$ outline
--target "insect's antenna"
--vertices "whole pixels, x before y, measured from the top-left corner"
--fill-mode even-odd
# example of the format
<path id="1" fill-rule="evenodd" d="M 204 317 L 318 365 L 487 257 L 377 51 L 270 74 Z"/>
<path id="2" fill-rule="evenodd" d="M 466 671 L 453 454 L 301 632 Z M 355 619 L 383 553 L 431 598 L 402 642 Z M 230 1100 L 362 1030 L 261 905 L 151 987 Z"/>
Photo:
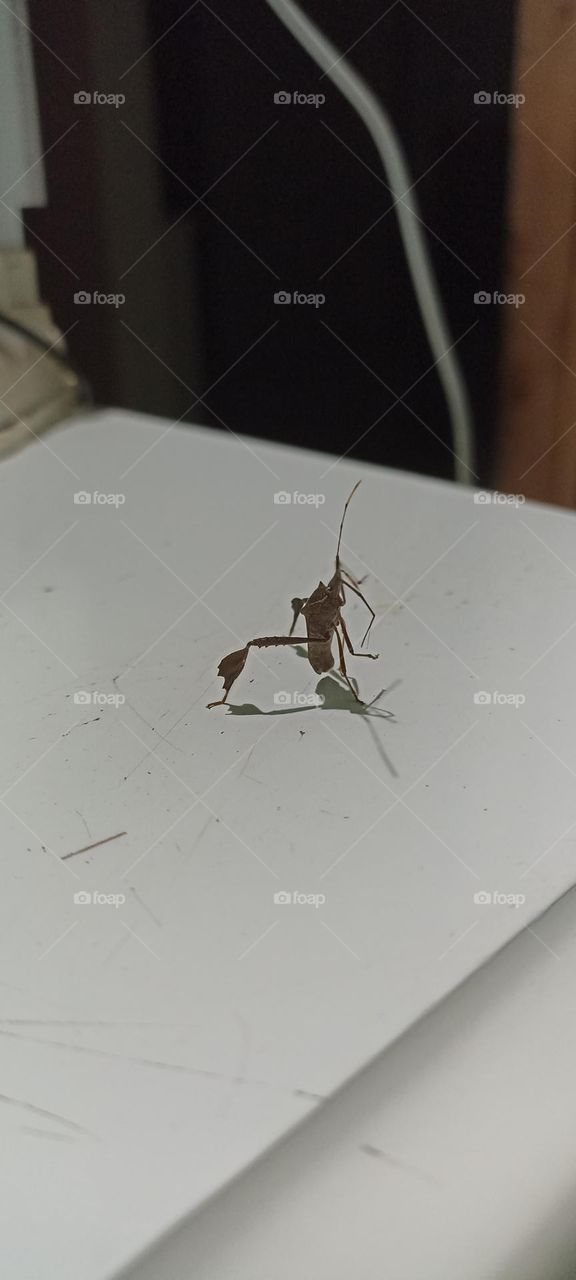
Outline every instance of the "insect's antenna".
<path id="1" fill-rule="evenodd" d="M 342 517 L 340 525 L 336 555 L 336 567 L 339 568 L 339 554 L 344 523 L 347 509 L 353 496 L 362 481 L 360 479 L 355 485 L 348 497 L 345 503 Z"/>

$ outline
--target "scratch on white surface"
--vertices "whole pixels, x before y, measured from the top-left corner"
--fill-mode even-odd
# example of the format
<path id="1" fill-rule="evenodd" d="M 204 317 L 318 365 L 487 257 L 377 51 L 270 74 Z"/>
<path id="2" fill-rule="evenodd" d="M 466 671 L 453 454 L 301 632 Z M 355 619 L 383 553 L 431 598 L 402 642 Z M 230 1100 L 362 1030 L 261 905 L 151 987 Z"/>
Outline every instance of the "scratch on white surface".
<path id="1" fill-rule="evenodd" d="M 102 963 L 102 968 L 107 968 L 120 952 L 129 942 L 129 936 L 127 935 L 120 938 L 116 944 L 112 948 Z"/>
<path id="2" fill-rule="evenodd" d="M 252 1041 L 252 1033 L 250 1025 L 240 1013 L 236 1011 L 235 1018 L 240 1030 L 240 1039 L 238 1063 L 234 1077 L 235 1089 L 229 1093 L 228 1097 L 224 1099 L 217 1112 L 218 1116 L 223 1119 L 227 1116 L 236 1099 L 237 1093 L 247 1081 L 247 1071 L 250 1060 Z"/>
<path id="3" fill-rule="evenodd" d="M 181 754 L 186 754 L 179 746 L 171 741 L 168 737 L 164 735 L 149 721 L 138 710 L 126 697 L 125 702 L 125 706 L 131 709 L 134 715 L 146 725 L 150 730 L 154 734 L 161 740 Z M 148 755 L 154 754 L 159 744 L 157 742 L 153 748 L 149 748 Z M 121 677 L 115 677 L 112 682 L 114 683 Z"/>
<path id="4" fill-rule="evenodd" d="M 441 1186 L 440 1181 L 427 1173 L 412 1165 L 392 1155 L 380 1148 L 371 1144 L 366 1143 L 359 1146 L 359 1150 L 365 1154 L 375 1159 L 381 1160 L 392 1167 L 412 1175 L 432 1186 Z"/>
<path id="5" fill-rule="evenodd" d="M 84 816 L 80 811 L 76 809 L 75 812 L 80 818 L 84 825 L 89 840 L 92 840 L 92 833 Z"/>
<path id="6" fill-rule="evenodd" d="M 182 1030 L 194 1024 L 140 1020 L 134 1021 L 118 1020 L 114 1021 L 106 1020 L 53 1019 L 0 1018 L 0 1025 L 5 1026 L 45 1026 L 81 1028 L 102 1028 L 120 1030 L 127 1028 L 161 1029 Z M 33 993 L 24 992 L 24 994 L 33 995 Z M 13 990 L 20 990 L 18 987 Z"/>
<path id="7" fill-rule="evenodd" d="M 63 861 L 93 849 L 98 848 L 127 834 L 125 830 L 114 835 L 103 838 L 79 849 L 62 856 L 61 860 Z"/>
<path id="8" fill-rule="evenodd" d="M 133 885 L 129 885 L 130 891 L 136 900 L 157 926 L 158 928 L 162 929 L 162 925 L 160 921 L 149 906 L 141 897 Z"/>
<path id="9" fill-rule="evenodd" d="M 63 739 L 68 736 L 77 729 L 81 727 L 84 727 L 92 723 L 99 722 L 102 717 L 98 716 L 91 719 L 87 720 L 83 722 L 77 722 L 73 725 L 65 732 L 61 735 Z"/>
<path id="10" fill-rule="evenodd" d="M 29 1036 L 12 1031 L 0 1030 L 0 1036 L 7 1038 L 77 1054 L 83 1054 L 160 1070 L 169 1071 L 219 1081 L 238 1084 L 238 1073 L 226 1073 L 196 1067 L 185 1064 L 174 1063 L 130 1055 L 97 1048 L 63 1042 L 46 1038 Z M 257 1088 L 268 1088 L 284 1093 L 294 1093 L 281 1085 L 242 1076 L 241 1080 L 242 1084 Z"/>
<path id="11" fill-rule="evenodd" d="M 28 1134 L 32 1136 L 53 1141 L 73 1144 L 75 1140 L 73 1136 L 59 1133 L 53 1133 L 46 1130 L 39 1129 L 32 1126 L 22 1125 L 19 1132 Z"/>
<path id="12" fill-rule="evenodd" d="M 31 1102 L 0 1093 L 0 1102 L 11 1107 L 19 1108 L 38 1116 L 66 1125 L 74 1131 L 90 1137 L 94 1136 L 87 1129 L 66 1117 L 37 1106 Z"/>
<path id="13" fill-rule="evenodd" d="M 242 767 L 242 768 L 237 776 L 238 778 L 243 776 L 252 758 L 255 748 L 259 744 L 255 743 L 250 750 Z"/>
<path id="14" fill-rule="evenodd" d="M 37 993 L 17 985 L 11 984 L 0 979 L 0 986 L 12 992 L 23 995 L 32 1000 L 43 1002 L 43 1001 L 57 1008 L 63 1008 L 60 1002 L 41 996 Z"/>
<path id="15" fill-rule="evenodd" d="M 193 850 L 197 848 L 211 824 L 213 822 L 218 820 L 212 812 L 202 827 L 196 838 L 194 843 Z"/>

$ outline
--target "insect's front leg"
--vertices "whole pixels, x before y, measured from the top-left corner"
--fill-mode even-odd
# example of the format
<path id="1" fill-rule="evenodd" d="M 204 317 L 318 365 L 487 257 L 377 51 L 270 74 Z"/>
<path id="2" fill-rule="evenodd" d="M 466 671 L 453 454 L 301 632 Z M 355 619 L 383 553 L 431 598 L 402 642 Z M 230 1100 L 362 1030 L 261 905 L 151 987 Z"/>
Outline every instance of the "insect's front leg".
<path id="1" fill-rule="evenodd" d="M 368 572 L 362 578 L 358 578 L 341 563 L 341 573 L 346 576 L 351 584 L 357 587 L 361 586 L 368 577 Z"/>
<path id="2" fill-rule="evenodd" d="M 207 704 L 207 708 L 226 704 L 228 695 L 234 683 L 244 668 L 249 651 L 251 647 L 266 647 L 316 643 L 325 643 L 325 641 L 311 640 L 307 637 L 293 637 L 270 636 L 253 638 L 244 648 L 226 655 L 221 661 L 218 667 L 218 675 L 224 680 L 224 695 L 221 699 Z"/>
<path id="3" fill-rule="evenodd" d="M 377 654 L 366 653 L 354 651 L 347 628 L 343 618 L 340 615 L 339 624 L 341 626 L 344 639 L 346 646 L 351 655 L 357 657 L 364 657 L 376 660 L 380 656 Z"/>
<path id="4" fill-rule="evenodd" d="M 360 598 L 366 606 L 371 615 L 371 619 L 361 642 L 361 646 L 363 646 L 367 639 L 376 616 L 374 611 L 362 593 L 357 588 L 354 582 L 349 582 L 344 579 L 344 585 Z M 364 655 L 356 655 L 360 657 Z"/>

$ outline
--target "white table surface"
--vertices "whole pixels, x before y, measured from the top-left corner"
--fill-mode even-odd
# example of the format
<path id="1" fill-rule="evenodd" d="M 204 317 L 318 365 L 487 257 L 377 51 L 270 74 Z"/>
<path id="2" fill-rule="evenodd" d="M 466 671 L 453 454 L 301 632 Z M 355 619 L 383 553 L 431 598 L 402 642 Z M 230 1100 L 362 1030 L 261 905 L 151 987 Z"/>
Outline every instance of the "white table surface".
<path id="1" fill-rule="evenodd" d="M 0 986 L 1 1248 L 17 1280 L 105 1280 L 313 1112 L 328 1097 L 522 930 L 574 883 L 575 759 L 573 650 L 576 621 L 575 517 L 541 507 L 474 504 L 472 492 L 352 464 L 110 410 L 66 425 L 0 466 L 4 728 L 0 771 L 2 867 Z M 214 672 L 222 655 L 257 634 L 283 633 L 290 620 L 289 601 L 331 573 L 341 503 L 358 477 L 365 481 L 350 507 L 343 558 L 359 574 L 379 616 L 373 635 L 380 662 L 349 661 L 366 698 L 387 687 L 381 703 L 395 718 L 359 715 L 330 676 L 319 681 L 301 656 L 284 649 L 252 655 L 231 696 L 232 710 L 204 708 L 221 688 Z M 326 693 L 324 708 L 275 708 L 274 692 Z M 324 505 L 273 505 L 276 490 L 325 494 Z M 282 890 L 326 896 L 323 905 L 276 905 L 273 895 Z M 524 704 L 475 705 L 478 690 L 525 696 Z M 123 495 L 123 505 L 73 503 L 78 490 Z M 120 905 L 74 902 L 79 892 L 126 896 Z M 519 905 L 474 902 L 479 890 L 526 899 Z M 347 609 L 351 634 L 358 639 L 365 626 L 362 604 Z M 122 832 L 126 834 L 81 854 L 74 851 Z M 85 706 L 73 702 L 79 690 L 92 696 Z"/>
<path id="2" fill-rule="evenodd" d="M 538 922 L 538 938 L 524 932 L 356 1078 L 292 1136 L 261 1160 L 124 1274 L 124 1280 L 290 1280 L 301 1276 L 320 1280 L 573 1280 L 576 1273 L 576 1168 L 574 1135 L 576 1130 L 576 1025 L 573 1015 L 576 968 L 576 893 L 573 889 Z"/>

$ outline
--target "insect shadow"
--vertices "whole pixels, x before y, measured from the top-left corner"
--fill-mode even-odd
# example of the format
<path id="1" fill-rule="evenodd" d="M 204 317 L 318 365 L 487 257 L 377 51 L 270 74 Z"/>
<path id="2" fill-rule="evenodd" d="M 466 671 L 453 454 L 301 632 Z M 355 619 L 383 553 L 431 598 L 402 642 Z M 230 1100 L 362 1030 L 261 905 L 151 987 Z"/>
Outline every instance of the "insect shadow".
<path id="1" fill-rule="evenodd" d="M 331 710 L 343 710 L 361 717 L 367 722 L 378 719 L 396 723 L 393 712 L 376 706 L 382 695 L 390 693 L 400 685 L 400 680 L 394 681 L 387 689 L 383 690 L 368 704 L 359 703 L 344 683 L 339 683 L 335 674 L 323 677 L 317 684 L 315 692 L 320 700 L 317 705 L 290 707 L 276 707 L 270 710 L 264 710 L 252 703 L 236 704 L 228 703 L 228 714 L 243 716 L 251 715 L 274 716 L 300 715 Z M 390 758 L 386 752 L 372 724 L 366 723 L 378 755 L 394 779 L 399 776 Z M 300 657 L 307 659 L 307 650 L 296 648 L 295 653 Z"/>

